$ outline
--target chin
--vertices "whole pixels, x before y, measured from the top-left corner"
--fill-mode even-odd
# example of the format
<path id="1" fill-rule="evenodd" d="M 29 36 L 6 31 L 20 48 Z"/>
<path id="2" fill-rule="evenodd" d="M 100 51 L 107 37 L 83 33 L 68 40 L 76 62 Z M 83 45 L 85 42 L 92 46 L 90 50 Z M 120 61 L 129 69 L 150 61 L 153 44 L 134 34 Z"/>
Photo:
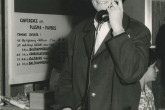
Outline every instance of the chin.
<path id="1" fill-rule="evenodd" d="M 104 7 L 99 7 L 101 8 L 96 8 L 97 11 L 104 10 L 108 9 Z"/>
<path id="2" fill-rule="evenodd" d="M 153 81 L 156 81 L 156 78 L 154 78 Z"/>
<path id="3" fill-rule="evenodd" d="M 102 10 L 106 10 L 108 6 L 109 5 L 97 5 L 99 4 L 95 5 L 94 4 L 94 8 L 98 11 Z"/>

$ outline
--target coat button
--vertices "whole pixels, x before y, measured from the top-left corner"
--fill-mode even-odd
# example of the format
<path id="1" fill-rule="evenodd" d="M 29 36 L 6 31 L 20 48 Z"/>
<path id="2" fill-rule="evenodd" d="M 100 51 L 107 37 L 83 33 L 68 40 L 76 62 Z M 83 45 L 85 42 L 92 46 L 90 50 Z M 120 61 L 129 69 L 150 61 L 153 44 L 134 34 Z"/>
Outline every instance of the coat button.
<path id="1" fill-rule="evenodd" d="M 91 96 L 94 97 L 96 96 L 96 93 L 91 93 Z"/>
<path id="2" fill-rule="evenodd" d="M 93 68 L 97 68 L 97 64 L 95 64 L 94 63 Z"/>

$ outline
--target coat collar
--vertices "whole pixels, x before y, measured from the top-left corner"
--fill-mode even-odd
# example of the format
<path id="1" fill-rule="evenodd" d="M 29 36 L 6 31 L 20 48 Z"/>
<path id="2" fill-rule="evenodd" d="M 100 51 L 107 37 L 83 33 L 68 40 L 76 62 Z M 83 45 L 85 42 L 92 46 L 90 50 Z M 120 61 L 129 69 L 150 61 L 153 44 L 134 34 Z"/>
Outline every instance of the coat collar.
<path id="1" fill-rule="evenodd" d="M 85 32 L 84 37 L 84 42 L 85 48 L 89 59 L 91 55 L 92 54 L 95 40 L 95 29 L 94 22 L 94 18 L 90 18 L 86 23 L 83 29 L 84 34 Z M 106 50 L 105 42 L 109 40 L 110 38 L 111 40 L 112 35 L 112 31 L 110 31 L 105 38 L 103 42 L 99 48 L 95 55 L 96 56 L 101 53 L 105 48 Z M 123 22 L 123 27 L 126 31 L 127 29 L 127 27 L 129 23 L 130 18 L 125 12 L 123 15 L 123 19 L 122 24 Z"/>

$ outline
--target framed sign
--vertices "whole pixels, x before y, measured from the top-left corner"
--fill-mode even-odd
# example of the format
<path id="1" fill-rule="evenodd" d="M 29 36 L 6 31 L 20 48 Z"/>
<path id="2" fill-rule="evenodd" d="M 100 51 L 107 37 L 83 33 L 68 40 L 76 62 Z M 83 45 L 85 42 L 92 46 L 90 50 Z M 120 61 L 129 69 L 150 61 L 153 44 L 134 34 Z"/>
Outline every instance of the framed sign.
<path id="1" fill-rule="evenodd" d="M 35 0 L 37 1 L 31 0 L 7 0 L 5 4 L 8 4 L 6 8 L 6 40 L 5 38 L 6 44 L 5 48 L 6 52 L 6 74 L 8 75 L 8 79 L 7 80 L 9 84 L 15 84 L 26 83 L 31 82 L 42 81 L 47 79 L 50 73 L 47 73 L 48 65 L 48 54 L 50 47 L 60 40 L 60 38 L 64 38 L 67 37 L 71 30 L 76 20 L 75 21 L 75 16 L 71 15 L 71 10 L 73 9 L 69 9 L 69 11 L 64 11 L 68 9 L 67 8 L 63 10 L 61 7 L 53 7 L 53 4 L 60 4 L 66 0 L 59 0 L 55 1 L 49 0 Z M 69 3 L 72 3 L 72 0 L 70 0 Z M 27 6 L 30 5 L 30 8 L 25 6 Z"/>
<path id="2" fill-rule="evenodd" d="M 54 43 L 58 41 L 59 38 L 62 38 L 67 36 L 71 30 L 71 27 L 68 22 L 69 17 L 68 16 L 60 15 L 46 15 L 40 14 L 20 13 L 14 13 L 12 21 L 13 26 L 12 31 L 12 35 L 8 37 L 10 39 L 8 44 L 9 48 L 9 54 L 11 58 L 10 62 L 9 63 L 10 67 L 9 80 L 11 84 L 27 82 L 31 82 L 45 80 L 47 75 L 48 55 L 49 49 Z"/>

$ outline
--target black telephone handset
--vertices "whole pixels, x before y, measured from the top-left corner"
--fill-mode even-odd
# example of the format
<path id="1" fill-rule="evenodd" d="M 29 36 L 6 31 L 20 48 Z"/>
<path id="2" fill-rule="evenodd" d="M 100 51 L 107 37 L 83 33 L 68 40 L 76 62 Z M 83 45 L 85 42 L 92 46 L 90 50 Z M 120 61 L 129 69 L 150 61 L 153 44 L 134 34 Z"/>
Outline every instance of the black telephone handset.
<path id="1" fill-rule="evenodd" d="M 100 24 L 100 23 L 107 22 L 109 19 L 108 11 L 106 10 L 101 10 L 96 13 L 96 18 L 95 16 L 96 21 Z M 118 5 L 118 1 L 115 1 L 117 5 Z"/>
<path id="2" fill-rule="evenodd" d="M 95 16 L 96 21 L 100 24 L 100 23 L 105 22 L 109 20 L 109 16 L 107 10 L 101 10 L 96 13 L 96 18 Z"/>

